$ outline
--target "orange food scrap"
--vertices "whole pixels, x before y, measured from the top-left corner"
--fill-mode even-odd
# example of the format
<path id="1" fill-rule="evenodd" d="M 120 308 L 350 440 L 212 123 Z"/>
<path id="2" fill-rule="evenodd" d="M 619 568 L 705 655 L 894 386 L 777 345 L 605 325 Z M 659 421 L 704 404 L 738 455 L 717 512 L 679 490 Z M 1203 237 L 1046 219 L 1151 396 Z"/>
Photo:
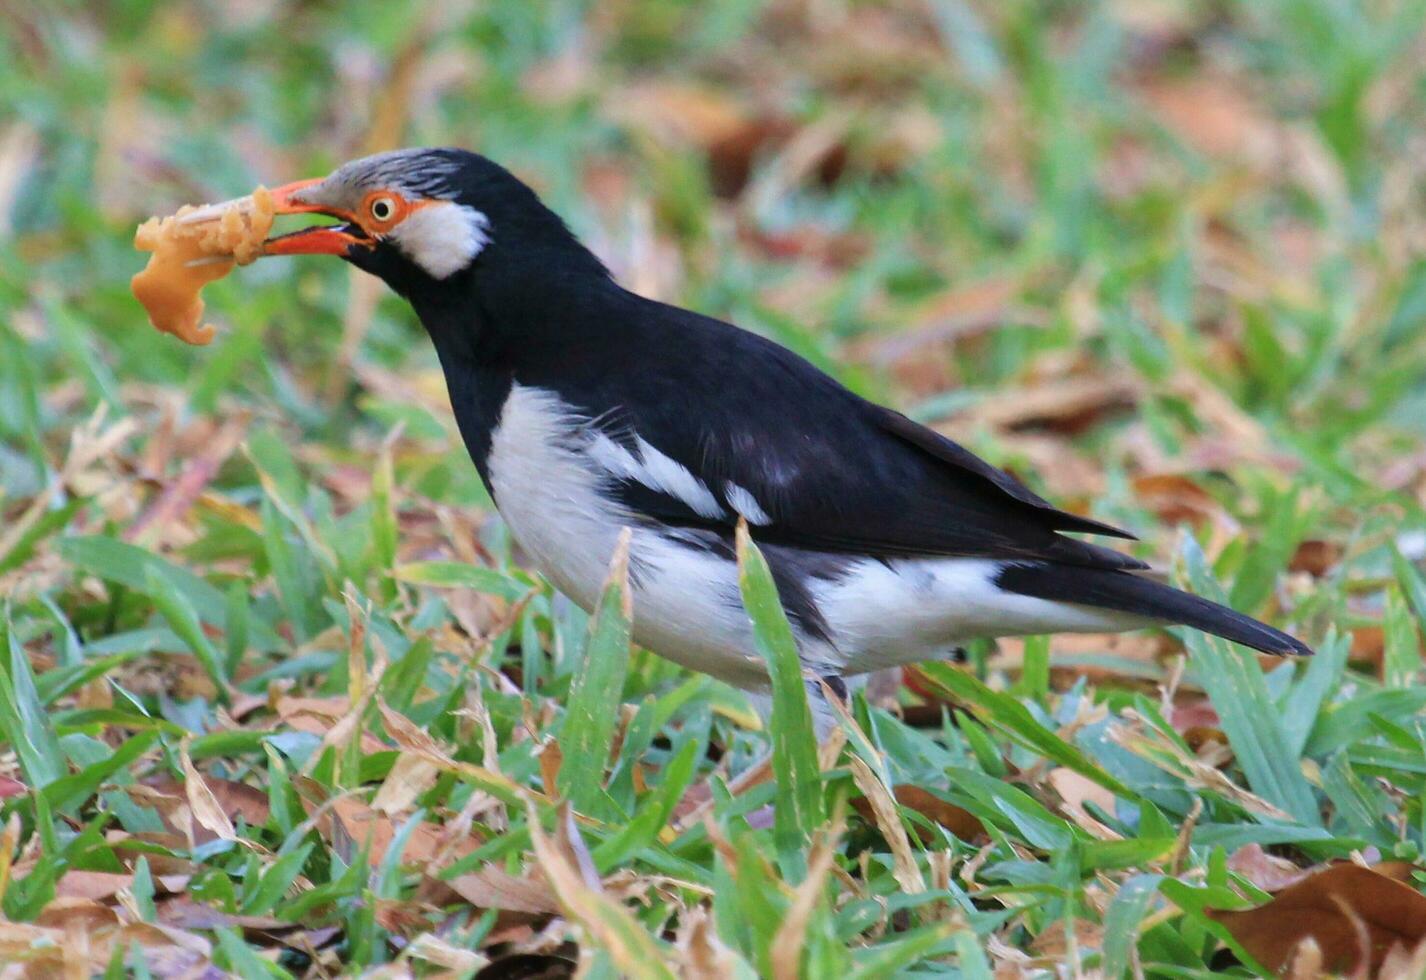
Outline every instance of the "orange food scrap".
<path id="1" fill-rule="evenodd" d="M 147 266 L 130 280 L 132 293 L 146 309 L 154 327 L 193 345 L 206 345 L 214 338 L 214 326 L 201 323 L 204 305 L 199 293 L 204 285 L 228 275 L 235 265 L 246 265 L 263 254 L 263 244 L 272 225 L 274 208 L 271 194 L 261 186 L 253 194 L 209 220 L 186 224 L 182 219 L 197 209 L 187 205 L 167 218 L 151 218 L 136 229 L 134 248 L 152 253 Z"/>

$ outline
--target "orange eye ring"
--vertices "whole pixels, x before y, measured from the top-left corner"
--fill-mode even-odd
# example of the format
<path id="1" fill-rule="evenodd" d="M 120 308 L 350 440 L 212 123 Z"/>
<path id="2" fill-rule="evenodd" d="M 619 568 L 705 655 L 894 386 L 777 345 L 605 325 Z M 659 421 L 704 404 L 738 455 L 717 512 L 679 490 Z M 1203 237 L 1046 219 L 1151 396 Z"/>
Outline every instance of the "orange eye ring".
<path id="1" fill-rule="evenodd" d="M 411 210 L 411 204 L 400 195 L 390 190 L 376 190 L 368 193 L 363 199 L 360 209 L 363 224 L 372 232 L 383 233 L 388 231 L 403 220 Z"/>

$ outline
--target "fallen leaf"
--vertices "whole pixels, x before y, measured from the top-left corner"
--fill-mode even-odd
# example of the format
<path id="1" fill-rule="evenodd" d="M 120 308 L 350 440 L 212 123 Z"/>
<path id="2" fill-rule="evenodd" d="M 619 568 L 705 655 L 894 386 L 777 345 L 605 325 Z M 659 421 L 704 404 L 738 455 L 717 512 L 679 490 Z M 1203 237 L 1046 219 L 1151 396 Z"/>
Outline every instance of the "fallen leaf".
<path id="1" fill-rule="evenodd" d="M 1102 840 L 1121 839 L 1120 835 L 1089 813 L 1084 806 L 1085 802 L 1093 802 L 1101 811 L 1112 816 L 1116 811 L 1117 799 L 1112 792 L 1078 773 L 1064 767 L 1056 767 L 1047 774 L 1046 779 L 1061 799 L 1063 812 L 1079 826 Z"/>
<path id="2" fill-rule="evenodd" d="M 186 742 L 180 746 L 180 763 L 185 776 L 184 787 L 190 809 L 198 823 L 224 840 L 234 841 L 238 839 L 235 827 L 214 793 L 192 763 Z"/>
<path id="3" fill-rule="evenodd" d="M 1299 543 L 1288 565 L 1290 570 L 1307 573 L 1319 579 L 1336 565 L 1342 556 L 1342 548 L 1339 544 L 1318 539 L 1309 539 Z"/>
<path id="4" fill-rule="evenodd" d="M 1170 715 L 1170 723 L 1200 759 L 1211 760 L 1213 764 L 1220 767 L 1225 765 L 1233 759 L 1228 740 L 1217 712 L 1206 698 L 1180 705 L 1175 705 Z"/>
<path id="5" fill-rule="evenodd" d="M 1260 106 L 1250 99 L 1245 83 L 1229 78 L 1204 73 L 1179 77 L 1151 79 L 1139 85 L 1139 95 L 1151 108 L 1156 119 L 1178 137 L 1198 151 L 1210 157 L 1246 159 L 1263 164 L 1272 157 L 1280 141 L 1277 124 Z"/>
<path id="6" fill-rule="evenodd" d="M 69 870 L 55 883 L 55 896 L 59 898 L 77 898 L 99 901 L 113 897 L 122 889 L 131 886 L 133 879 L 132 874 L 77 870 Z"/>
<path id="7" fill-rule="evenodd" d="M 910 844 L 901 816 L 897 811 L 892 794 L 881 777 L 859 756 L 851 754 L 848 759 L 855 783 L 863 796 L 852 801 L 854 807 L 862 818 L 876 827 L 891 849 L 894 863 L 893 875 L 903 890 L 911 895 L 926 892 L 927 886 Z M 901 791 L 904 787 L 897 787 L 895 791 Z"/>
<path id="8" fill-rule="evenodd" d="M 182 895 L 176 895 L 157 902 L 156 907 L 159 922 L 165 925 L 186 930 L 209 930 L 221 927 L 263 930 L 289 930 L 297 928 L 295 924 L 267 916 L 230 914 L 209 905 L 194 901 Z"/>
<path id="9" fill-rule="evenodd" d="M 1162 523 L 1170 525 L 1183 524 L 1200 525 L 1227 518 L 1222 508 L 1210 494 L 1191 478 L 1181 473 L 1159 473 L 1137 476 L 1132 483 L 1134 493 L 1141 503 L 1155 514 Z"/>
<path id="10" fill-rule="evenodd" d="M 1290 964 L 1301 941 L 1311 937 L 1321 949 L 1326 969 L 1350 973 L 1362 969 L 1364 958 L 1367 970 L 1377 971 L 1393 946 L 1413 949 L 1426 938 L 1426 896 L 1389 874 L 1345 862 L 1322 870 L 1276 894 L 1270 902 L 1250 910 L 1207 910 L 1206 915 L 1225 926 L 1243 948 L 1270 970 L 1281 972 Z M 1361 948 L 1353 918 L 1360 921 L 1368 937 L 1368 949 Z"/>
<path id="11" fill-rule="evenodd" d="M 234 823 L 240 817 L 251 827 L 260 827 L 268 822 L 270 811 L 269 799 L 265 790 L 247 784 L 210 775 L 203 778 L 222 812 Z M 166 776 L 156 779 L 146 780 L 143 785 L 176 801 L 183 801 L 186 795 L 186 788 L 171 777 Z M 199 844 L 215 838 L 199 836 Z"/>
<path id="12" fill-rule="evenodd" d="M 463 899 L 478 908 L 541 914 L 557 914 L 560 910 L 559 902 L 549 884 L 541 879 L 514 876 L 492 865 L 486 865 L 475 873 L 459 875 L 445 883 Z"/>
<path id="13" fill-rule="evenodd" d="M 948 429 L 951 436 L 970 434 L 977 427 L 1015 431 L 1032 428 L 1066 434 L 1082 432 L 1108 416 L 1131 409 L 1138 403 L 1141 393 L 1141 384 L 1127 377 L 1074 375 L 1066 377 L 1040 380 L 1030 385 L 1008 388 L 988 396 L 963 414 L 954 426 L 937 426 Z"/>
<path id="14" fill-rule="evenodd" d="M 1351 643 L 1349 653 L 1349 661 L 1379 665 L 1384 661 L 1385 637 L 1384 629 L 1379 626 L 1363 626 L 1351 629 Z"/>
<path id="15" fill-rule="evenodd" d="M 399 824 L 361 801 L 347 795 L 334 801 L 328 811 L 318 819 L 318 831 L 331 841 L 339 833 L 351 841 L 358 851 L 370 840 L 370 861 L 375 866 L 383 859 L 395 835 Z M 454 860 L 462 857 L 481 844 L 476 837 L 468 837 L 452 842 L 442 826 L 423 821 L 412 832 L 402 856 L 403 864 L 428 865 L 447 847 Z M 309 811 L 316 808 L 304 800 Z"/>
<path id="16" fill-rule="evenodd" d="M 427 931 L 415 937 L 407 946 L 405 952 L 406 956 L 462 973 L 479 969 L 487 965 L 489 961 L 485 956 L 470 950 L 461 948 Z"/>
<path id="17" fill-rule="evenodd" d="M 1270 855 L 1258 843 L 1251 843 L 1236 850 L 1228 859 L 1227 865 L 1230 870 L 1243 877 L 1262 890 L 1271 893 L 1279 892 L 1307 878 L 1313 873 L 1312 869 L 1304 869 L 1283 858 Z"/>
<path id="18" fill-rule="evenodd" d="M 291 729 L 322 737 L 332 731 L 332 723 L 324 717 L 312 714 L 298 713 L 283 720 Z M 390 750 L 390 746 L 364 730 L 360 735 L 360 748 L 363 755 L 369 755 Z"/>
<path id="19" fill-rule="evenodd" d="M 1035 937 L 1030 944 L 1030 949 L 1040 956 L 1053 958 L 1062 962 L 1069 962 L 1071 951 L 1100 948 L 1103 941 L 1102 928 L 1091 921 L 1081 918 L 1074 918 L 1072 932 L 1066 932 L 1064 920 L 1060 919 L 1053 922 Z"/>
<path id="20" fill-rule="evenodd" d="M 911 784 L 901 784 L 894 788 L 893 793 L 898 803 L 915 811 L 949 830 L 959 838 L 970 842 L 985 835 L 985 829 L 979 818 L 963 808 L 948 802 L 921 787 Z"/>
<path id="21" fill-rule="evenodd" d="M 557 740 L 551 738 L 541 743 L 537 750 L 542 785 L 546 794 L 552 796 L 558 795 L 558 778 L 563 762 L 562 750 Z"/>
<path id="22" fill-rule="evenodd" d="M 406 812 L 412 809 L 416 800 L 434 785 L 439 775 L 439 769 L 428 760 L 414 754 L 403 752 L 398 757 L 373 799 L 372 807 L 390 816 Z"/>

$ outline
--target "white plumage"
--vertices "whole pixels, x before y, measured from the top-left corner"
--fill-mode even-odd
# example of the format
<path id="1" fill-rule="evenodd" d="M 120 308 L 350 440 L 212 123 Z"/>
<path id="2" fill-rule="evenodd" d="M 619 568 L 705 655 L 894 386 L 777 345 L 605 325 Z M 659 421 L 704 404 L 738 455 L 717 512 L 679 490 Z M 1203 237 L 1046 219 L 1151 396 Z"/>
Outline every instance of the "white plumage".
<path id="1" fill-rule="evenodd" d="M 405 255 L 435 279 L 442 280 L 468 265 L 490 243 L 488 218 L 478 209 L 448 201 L 431 201 L 411 211 L 387 236 Z"/>

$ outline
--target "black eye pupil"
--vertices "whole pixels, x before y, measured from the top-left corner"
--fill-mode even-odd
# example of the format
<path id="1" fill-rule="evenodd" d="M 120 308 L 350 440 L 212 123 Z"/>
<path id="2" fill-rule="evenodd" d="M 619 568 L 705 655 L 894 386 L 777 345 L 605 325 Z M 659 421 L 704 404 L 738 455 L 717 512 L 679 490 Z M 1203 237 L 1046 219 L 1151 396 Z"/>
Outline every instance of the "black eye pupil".
<path id="1" fill-rule="evenodd" d="M 385 201 L 376 201 L 372 207 L 373 215 L 377 218 L 383 220 L 389 217 L 391 212 L 391 208 L 389 203 Z"/>

